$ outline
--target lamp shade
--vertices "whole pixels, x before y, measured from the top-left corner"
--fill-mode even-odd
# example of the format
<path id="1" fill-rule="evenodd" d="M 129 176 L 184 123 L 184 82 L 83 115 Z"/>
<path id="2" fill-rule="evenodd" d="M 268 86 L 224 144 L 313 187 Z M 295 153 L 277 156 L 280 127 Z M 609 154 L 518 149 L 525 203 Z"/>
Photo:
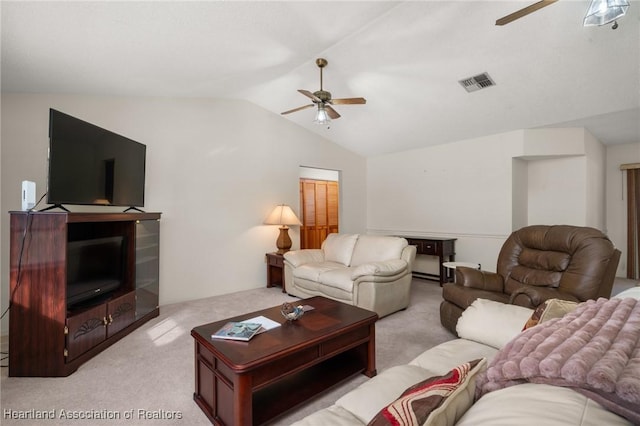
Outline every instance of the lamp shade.
<path id="1" fill-rule="evenodd" d="M 592 0 L 583 22 L 583 26 L 605 25 L 625 15 L 626 12 L 629 7 L 629 2 L 626 0 Z"/>
<path id="2" fill-rule="evenodd" d="M 266 219 L 265 218 L 264 224 L 269 225 L 279 225 L 283 226 L 298 225 L 303 225 L 289 206 L 284 204 L 280 205 L 276 206 Z"/>
<path id="3" fill-rule="evenodd" d="M 284 204 L 282 204 L 275 207 L 268 217 L 265 219 L 264 224 L 269 225 L 280 225 L 280 233 L 276 243 L 278 249 L 277 253 L 282 254 L 286 253 L 292 247 L 292 242 L 288 234 L 288 226 L 293 225 L 303 225 L 289 206 Z"/>

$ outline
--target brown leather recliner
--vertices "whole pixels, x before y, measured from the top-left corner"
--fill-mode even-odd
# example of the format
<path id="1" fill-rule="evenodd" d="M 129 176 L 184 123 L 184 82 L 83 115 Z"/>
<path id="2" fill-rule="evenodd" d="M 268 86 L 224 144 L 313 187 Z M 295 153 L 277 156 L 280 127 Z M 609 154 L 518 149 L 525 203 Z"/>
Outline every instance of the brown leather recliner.
<path id="1" fill-rule="evenodd" d="M 487 299 L 534 308 L 550 298 L 578 301 L 610 296 L 619 260 L 620 253 L 606 235 L 594 228 L 563 225 L 533 225 L 514 231 L 505 242 L 499 254 L 496 273 L 462 267 L 456 268 L 456 282 L 443 285 L 443 301 L 440 306 L 440 317 L 442 325 L 455 334 L 457 322 L 463 311 L 477 298 Z"/>

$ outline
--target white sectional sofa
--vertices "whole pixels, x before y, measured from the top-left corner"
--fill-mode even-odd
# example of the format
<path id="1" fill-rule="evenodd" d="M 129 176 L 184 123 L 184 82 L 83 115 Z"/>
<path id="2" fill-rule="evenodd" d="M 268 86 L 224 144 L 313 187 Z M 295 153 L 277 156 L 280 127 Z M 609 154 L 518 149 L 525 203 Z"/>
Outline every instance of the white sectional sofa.
<path id="1" fill-rule="evenodd" d="M 298 297 L 305 298 L 319 295 L 376 312 L 381 317 L 405 308 L 409 305 L 412 266 L 416 255 L 416 247 L 408 245 L 407 240 L 401 237 L 332 233 L 327 236 L 320 249 L 307 249 L 287 252 L 284 256 L 284 270 L 287 293 Z"/>
<path id="2" fill-rule="evenodd" d="M 533 310 L 526 308 L 478 298 L 463 314 L 458 323 L 457 331 L 461 338 L 446 342 L 426 351 L 407 364 L 389 368 L 340 398 L 331 406 L 316 412 L 297 422 L 293 426 L 316 426 L 320 425 L 353 426 L 388 424 L 371 422 L 380 411 L 398 398 L 409 387 L 429 377 L 444 375 L 456 366 L 474 359 L 486 359 L 480 369 L 476 368 L 469 373 L 469 380 L 450 394 L 440 406 L 431 413 L 423 425 L 492 426 L 603 426 L 632 425 L 631 421 L 607 409 L 599 403 L 570 388 L 538 383 L 524 383 L 489 392 L 474 402 L 477 381 L 481 384 L 482 374 L 473 375 L 478 371 L 486 375 L 484 370 L 493 358 L 500 355 L 499 349 L 521 333 L 523 326 L 531 316 Z M 630 297 L 639 299 L 638 290 L 620 293 L 617 298 Z M 640 406 L 635 407 L 635 416 L 639 415 Z M 410 422 L 400 424 L 414 424 Z"/>

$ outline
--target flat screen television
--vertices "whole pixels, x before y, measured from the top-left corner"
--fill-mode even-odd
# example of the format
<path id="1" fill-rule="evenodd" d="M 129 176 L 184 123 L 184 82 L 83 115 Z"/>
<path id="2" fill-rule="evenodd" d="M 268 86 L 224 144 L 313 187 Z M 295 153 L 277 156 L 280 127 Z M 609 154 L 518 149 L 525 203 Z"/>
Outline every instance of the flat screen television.
<path id="1" fill-rule="evenodd" d="M 144 201 L 146 146 L 130 139 L 56 110 L 50 108 L 49 135 L 49 155 L 47 203 L 60 206 L 64 204 L 81 205 L 95 205 L 143 207 Z"/>
<path id="2" fill-rule="evenodd" d="M 124 270 L 125 242 L 124 236 L 112 236 L 114 237 L 99 238 L 75 241 L 69 241 L 67 247 L 67 306 L 71 307 L 86 301 L 108 295 L 122 285 L 124 281 Z"/>

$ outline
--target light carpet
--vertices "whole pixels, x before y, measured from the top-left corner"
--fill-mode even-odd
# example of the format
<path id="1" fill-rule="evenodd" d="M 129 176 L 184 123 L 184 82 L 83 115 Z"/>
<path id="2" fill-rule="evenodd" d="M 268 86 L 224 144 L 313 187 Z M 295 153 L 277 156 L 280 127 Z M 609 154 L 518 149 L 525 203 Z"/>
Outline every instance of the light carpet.
<path id="1" fill-rule="evenodd" d="M 1 425 L 110 425 L 119 424 L 142 425 L 210 425 L 209 421 L 193 400 L 194 384 L 194 344 L 190 332 L 192 327 L 261 309 L 297 299 L 281 292 L 279 288 L 261 288 L 210 298 L 163 306 L 159 317 L 152 320 L 84 364 L 71 376 L 64 378 L 7 378 L 8 369 L 2 368 L 1 391 Z M 441 289 L 436 282 L 414 279 L 412 285 L 411 303 L 408 308 L 381 319 L 376 324 L 376 359 L 378 372 L 395 365 L 404 364 L 428 348 L 455 337 L 440 326 L 439 315 Z M 300 406 L 274 421 L 272 425 L 288 425 L 319 409 L 330 405 L 339 397 L 369 379 L 361 374 Z M 15 415 L 54 415 L 49 419 L 10 419 L 11 412 Z M 116 419 L 73 419 L 69 416 L 120 417 Z"/>

